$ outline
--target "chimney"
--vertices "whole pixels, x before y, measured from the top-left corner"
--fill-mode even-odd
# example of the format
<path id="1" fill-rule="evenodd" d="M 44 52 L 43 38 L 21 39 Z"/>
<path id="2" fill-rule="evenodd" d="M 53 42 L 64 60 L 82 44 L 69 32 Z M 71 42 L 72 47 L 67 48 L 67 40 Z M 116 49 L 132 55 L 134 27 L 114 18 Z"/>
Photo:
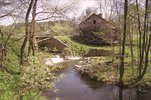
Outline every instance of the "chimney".
<path id="1" fill-rule="evenodd" d="M 102 18 L 102 14 L 101 13 L 97 15 L 100 16 L 98 17 Z"/>

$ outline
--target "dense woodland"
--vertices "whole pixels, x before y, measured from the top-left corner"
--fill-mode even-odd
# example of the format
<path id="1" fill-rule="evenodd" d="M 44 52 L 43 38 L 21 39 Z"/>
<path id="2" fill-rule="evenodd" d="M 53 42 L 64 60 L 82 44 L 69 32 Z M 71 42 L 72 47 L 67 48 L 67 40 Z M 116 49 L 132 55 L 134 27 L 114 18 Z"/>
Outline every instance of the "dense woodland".
<path id="1" fill-rule="evenodd" d="M 151 48 L 151 1 L 149 0 L 94 0 L 97 2 L 96 7 L 92 8 L 88 8 L 81 12 L 79 16 L 75 17 L 75 13 L 73 17 L 72 14 L 77 11 L 80 0 L 68 0 L 59 5 L 56 5 L 63 0 L 54 1 L 56 0 L 0 0 L 0 21 L 11 19 L 13 23 L 6 25 L 0 25 L 0 92 L 0 100 L 42 100 L 46 98 L 41 93 L 48 87 L 55 91 L 56 89 L 53 82 L 50 80 L 56 80 L 62 77 L 55 74 L 58 71 L 62 69 L 62 66 L 51 67 L 45 66 L 42 62 L 43 59 L 51 55 L 45 51 L 37 51 L 34 46 L 34 37 L 39 35 L 48 34 L 52 36 L 55 36 L 63 41 L 66 41 L 69 46 L 63 53 L 66 55 L 81 56 L 85 55 L 90 49 L 98 48 L 102 50 L 111 52 L 109 56 L 102 59 L 110 61 L 109 67 L 105 69 L 98 70 L 97 68 L 90 68 L 90 73 L 95 70 L 96 74 L 98 74 L 98 79 L 106 83 L 110 82 L 117 85 L 122 89 L 126 87 L 137 87 L 142 89 L 146 89 L 151 87 L 151 54 L 150 56 Z M 78 36 L 81 32 L 79 28 L 78 29 L 78 24 L 86 18 L 97 11 L 101 12 L 106 20 L 114 24 L 117 30 L 117 38 L 116 43 L 109 46 L 98 46 L 88 45 L 83 43 L 79 40 L 74 38 L 74 36 Z M 101 57 L 92 59 L 92 65 L 96 66 L 102 61 Z M 103 76 L 103 74 L 108 72 L 112 72 L 114 79 L 109 76 Z"/>

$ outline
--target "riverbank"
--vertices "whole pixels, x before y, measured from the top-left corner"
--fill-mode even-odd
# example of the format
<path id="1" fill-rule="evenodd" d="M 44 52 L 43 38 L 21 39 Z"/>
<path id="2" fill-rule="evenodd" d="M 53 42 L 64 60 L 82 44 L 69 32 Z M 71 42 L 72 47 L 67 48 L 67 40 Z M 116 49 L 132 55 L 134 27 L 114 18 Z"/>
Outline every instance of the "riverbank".
<path id="1" fill-rule="evenodd" d="M 57 38 L 64 42 L 68 45 L 68 48 L 65 49 L 64 54 L 67 56 L 71 56 L 69 55 L 76 56 L 81 56 L 81 57 L 88 53 L 90 49 L 105 50 L 111 50 L 113 49 L 109 47 L 111 46 L 105 46 L 101 47 L 103 46 L 99 46 L 89 45 L 83 44 L 75 40 L 74 40 L 72 36 L 58 36 L 55 38 Z"/>
<path id="2" fill-rule="evenodd" d="M 81 75 L 85 75 L 97 81 L 100 81 L 106 83 L 110 83 L 117 84 L 119 80 L 119 61 L 120 63 L 119 54 L 119 47 L 115 45 L 114 47 L 112 46 L 94 46 L 82 44 L 74 40 L 73 40 L 71 36 L 58 36 L 58 38 L 67 43 L 69 47 L 65 52 L 65 55 L 81 55 L 79 56 L 90 55 L 86 57 L 90 57 L 91 59 L 83 64 L 76 65 L 78 66 L 82 66 L 79 68 L 77 68 L 81 74 Z M 125 71 L 123 80 L 126 86 L 129 87 L 138 87 L 140 90 L 150 88 L 151 86 L 151 66 L 149 66 L 147 71 L 146 74 L 142 80 L 138 81 L 137 82 L 137 77 L 138 71 L 137 73 L 138 67 L 138 61 L 134 59 L 138 59 L 137 48 L 135 45 L 133 48 L 133 62 L 131 61 L 132 57 L 131 56 L 131 52 L 129 47 L 128 44 L 125 48 Z M 99 56 L 96 55 L 99 55 L 95 52 L 98 51 L 104 52 Z M 94 52 L 94 57 L 93 54 L 93 50 Z M 91 50 L 91 54 L 90 52 Z M 73 52 L 70 52 L 71 51 Z M 110 53 L 107 53 L 108 52 Z"/>
<path id="3" fill-rule="evenodd" d="M 75 65 L 76 69 L 78 70 L 81 75 L 82 76 L 90 78 L 92 80 L 96 80 L 94 81 L 101 82 L 103 84 L 118 84 L 119 78 L 119 71 L 117 65 L 118 67 L 118 63 L 112 62 L 113 61 L 108 59 L 108 60 L 103 57 L 92 57 L 90 58 L 86 61 L 82 62 L 77 65 Z M 139 81 L 137 81 L 137 80 L 133 74 L 127 71 L 131 71 L 131 68 L 127 68 L 125 71 L 129 73 L 125 73 L 124 82 L 126 87 L 133 88 L 138 88 L 140 92 L 141 91 L 148 89 L 151 89 L 151 83 L 150 78 L 149 76 L 145 76 L 145 78 Z M 149 75 L 148 73 L 147 75 Z"/>
<path id="4" fill-rule="evenodd" d="M 62 58 L 58 55 L 53 56 L 55 57 L 51 56 L 51 58 L 47 58 L 45 64 L 48 64 L 49 67 L 53 66 L 54 69 L 56 69 L 55 72 L 61 72 L 66 69 L 69 62 L 75 61 L 79 62 L 73 67 L 80 73 L 81 77 L 84 77 L 97 82 L 103 85 L 108 84 L 117 84 L 118 82 L 118 70 L 119 72 L 117 65 L 118 67 L 118 63 L 112 62 L 112 60 L 104 57 L 88 57 L 84 58 L 80 57 L 66 56 L 66 58 Z M 143 81 L 136 82 L 135 78 L 133 81 L 133 77 L 129 78 L 130 77 L 126 77 L 125 79 L 124 77 L 125 86 L 131 88 L 138 88 L 139 91 L 146 90 L 144 89 L 149 89 L 151 87 L 149 81 L 144 79 Z M 127 75 L 129 75 L 129 73 L 124 74 Z M 126 69 L 129 70 L 131 69 Z"/>
<path id="5" fill-rule="evenodd" d="M 49 89 L 48 89 L 42 94 L 46 96 L 47 100 L 53 99 L 54 100 L 58 99 L 65 100 L 118 100 L 119 98 L 119 93 L 120 89 L 117 85 L 111 84 L 102 84 L 102 83 L 98 81 L 92 80 L 88 77 L 82 76 L 81 75 L 75 67 L 74 65 L 78 64 L 78 62 L 75 62 L 71 61 L 66 65 L 66 69 L 61 72 L 63 75 L 64 73 L 64 77 L 60 78 L 59 80 L 55 81 L 55 85 L 58 90 L 57 92 L 53 92 Z M 136 88 L 132 88 L 126 88 L 121 91 L 123 95 L 123 97 L 122 95 L 123 100 L 150 100 L 151 96 L 151 91 L 145 91 L 141 92 Z"/>

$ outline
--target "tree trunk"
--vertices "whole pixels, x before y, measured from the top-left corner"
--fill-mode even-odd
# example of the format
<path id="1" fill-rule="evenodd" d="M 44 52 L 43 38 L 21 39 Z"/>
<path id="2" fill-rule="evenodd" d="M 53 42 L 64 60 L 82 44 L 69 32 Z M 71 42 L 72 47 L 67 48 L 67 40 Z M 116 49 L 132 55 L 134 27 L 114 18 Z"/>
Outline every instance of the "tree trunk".
<path id="1" fill-rule="evenodd" d="M 33 57 L 35 54 L 34 40 L 35 30 L 35 23 L 36 11 L 37 1 L 39 0 L 35 0 L 32 10 L 32 19 L 30 29 L 31 27 L 30 37 L 29 42 L 30 46 L 29 44 L 28 55 L 32 54 L 31 53 L 32 50 L 32 53 Z"/>
<path id="2" fill-rule="evenodd" d="M 145 56 L 146 56 L 145 59 L 145 63 L 143 71 L 141 77 L 143 78 L 146 73 L 146 71 L 148 66 L 149 56 L 149 52 L 151 41 L 151 34 L 149 37 L 149 42 L 147 48 L 147 50 Z"/>
<path id="3" fill-rule="evenodd" d="M 140 17 L 139 12 L 139 7 L 138 0 L 136 0 L 136 4 L 137 14 L 138 28 L 139 34 L 139 61 L 138 72 L 138 76 L 142 75 L 141 74 L 141 63 L 140 65 L 141 61 L 140 62 L 141 59 L 142 51 L 141 47 L 142 43 L 142 38 L 141 25 Z"/>
<path id="4" fill-rule="evenodd" d="M 26 13 L 25 24 L 25 37 L 21 47 L 20 54 L 20 65 L 23 65 L 24 57 L 25 53 L 25 49 L 27 42 L 29 38 L 29 17 L 33 4 L 34 0 L 31 0 L 27 11 Z"/>
<path id="5" fill-rule="evenodd" d="M 124 69 L 124 64 L 125 50 L 125 43 L 126 37 L 127 23 L 127 12 L 128 6 L 128 2 L 129 1 L 125 0 L 124 7 L 124 25 L 123 36 L 122 47 L 122 51 L 120 59 L 120 74 L 119 83 L 120 87 L 123 87 L 124 85 L 123 81 Z"/>
<path id="6" fill-rule="evenodd" d="M 128 34 L 129 34 L 130 48 L 131 56 L 131 60 L 132 72 L 132 76 L 134 73 L 134 59 L 133 46 L 133 34 L 132 36 L 133 32 L 133 25 L 132 28 L 132 33 L 130 28 L 130 26 L 128 30 L 129 30 Z"/>
<path id="7" fill-rule="evenodd" d="M 144 75 L 143 75 L 145 68 L 147 68 L 147 66 L 146 66 L 147 64 L 146 63 L 149 63 L 147 62 L 146 61 L 147 60 L 146 57 L 149 58 L 147 56 L 149 55 L 145 55 L 148 53 L 145 54 L 146 51 L 149 47 L 146 46 L 146 44 L 150 45 L 150 43 L 147 43 L 147 34 L 148 30 L 147 27 L 148 29 L 147 25 L 148 13 L 148 0 L 146 0 L 145 9 L 144 23 L 144 30 L 142 40 L 143 38 L 143 43 L 140 49 L 141 49 L 141 53 L 139 54 L 141 54 L 140 58 L 139 71 L 138 80 L 141 80 L 142 79 Z M 142 73 L 143 66 L 144 65 L 144 70 L 143 71 Z M 145 60 L 145 61 L 145 62 L 143 61 Z M 145 63 L 145 64 L 142 64 L 144 63 Z M 145 59 L 144 58 L 145 56 Z"/>

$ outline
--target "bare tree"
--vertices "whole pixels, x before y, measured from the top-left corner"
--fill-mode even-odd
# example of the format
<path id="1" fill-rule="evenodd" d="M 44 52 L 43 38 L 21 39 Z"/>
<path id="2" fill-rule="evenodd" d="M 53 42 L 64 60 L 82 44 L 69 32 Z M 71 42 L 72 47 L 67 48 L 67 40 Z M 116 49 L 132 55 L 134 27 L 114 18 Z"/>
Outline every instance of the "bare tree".
<path id="1" fill-rule="evenodd" d="M 146 72 L 148 65 L 148 61 L 149 57 L 148 59 L 149 55 L 148 57 L 150 45 L 151 39 L 150 41 L 151 37 L 149 34 L 148 36 L 149 29 L 148 25 L 150 24 L 148 24 L 149 18 L 149 5 L 151 2 L 147 0 L 146 0 L 145 5 L 145 10 L 144 19 L 143 34 L 140 34 L 140 39 L 139 37 L 140 41 L 139 39 L 140 42 L 139 43 L 140 47 L 139 45 L 140 51 L 140 60 L 138 70 L 139 70 L 138 73 L 138 80 L 141 80 L 144 76 Z M 137 10 L 138 8 L 138 1 L 136 0 L 137 6 Z M 138 24 L 139 26 L 141 25 L 139 24 Z"/>
<path id="2" fill-rule="evenodd" d="M 0 14 L 0 18 L 1 22 L 4 18 L 4 20 L 9 18 L 13 19 L 13 20 L 15 24 L 19 15 L 17 15 L 17 13 L 19 14 L 20 12 L 17 12 L 17 9 L 21 8 L 22 5 L 18 0 L 16 3 L 16 0 L 10 0 L 4 1 L 4 0 L 0 2 L 0 7 L 1 9 Z M 2 69 L 12 74 L 14 73 L 6 68 L 8 67 L 5 66 L 5 62 L 7 58 L 7 50 L 8 52 L 7 48 L 9 44 L 9 42 L 11 38 L 15 32 L 20 26 L 16 26 L 14 23 L 11 28 L 12 29 L 6 29 L 10 31 L 6 32 L 6 30 L 0 29 L 0 31 L 1 37 L 0 35 L 1 40 L 0 42 L 2 53 L 1 51 L 2 57 L 1 56 L 2 60 L 1 62 L 3 63 L 2 65 Z M 21 10 L 23 9 L 19 9 Z"/>
<path id="3" fill-rule="evenodd" d="M 128 4 L 128 0 L 125 0 L 124 7 L 124 25 L 123 36 L 122 40 L 123 38 L 122 43 L 122 50 L 120 60 L 120 72 L 119 85 L 122 87 L 124 85 L 123 81 L 124 69 L 124 65 L 125 51 L 125 43 L 126 37 L 127 23 L 127 16 Z"/>
<path id="4" fill-rule="evenodd" d="M 25 37 L 23 43 L 21 47 L 21 51 L 20 54 L 21 52 L 20 64 L 22 65 L 24 60 L 24 56 L 25 52 L 24 54 L 25 50 L 24 52 L 28 39 L 29 39 L 29 16 L 32 9 L 33 5 L 35 1 L 36 0 L 31 0 L 29 5 L 28 8 L 27 13 L 26 11 L 25 25 Z"/>
<path id="5" fill-rule="evenodd" d="M 35 29 L 35 25 L 36 21 L 35 23 L 36 12 L 37 2 L 39 0 L 35 0 L 34 5 L 33 3 L 32 14 L 32 19 L 30 27 L 29 40 L 29 46 L 28 51 L 28 55 L 30 55 L 32 49 L 32 53 L 33 57 L 35 54 L 34 41 Z"/>
<path id="6" fill-rule="evenodd" d="M 20 64 L 22 65 L 24 60 L 25 54 L 25 50 L 27 42 L 29 41 L 28 55 L 30 55 L 31 51 L 32 51 L 33 56 L 35 51 L 34 47 L 34 43 L 35 27 L 36 21 L 39 22 L 43 21 L 47 21 L 51 19 L 52 20 L 54 18 L 58 19 L 58 20 L 62 18 L 64 19 L 68 19 L 67 14 L 69 14 L 69 12 L 71 12 L 73 8 L 75 8 L 74 2 L 72 5 L 72 3 L 68 3 L 68 2 L 62 6 L 63 5 L 59 6 L 59 1 L 57 4 L 53 5 L 50 5 L 54 3 L 51 1 L 47 2 L 49 1 L 41 0 L 43 1 L 39 0 L 29 0 L 30 2 L 28 6 L 28 8 L 26 12 L 25 23 L 25 38 L 22 45 L 21 50 L 21 55 Z M 30 15 L 31 13 L 31 17 Z"/>
<path id="7" fill-rule="evenodd" d="M 106 19 L 110 21 L 115 17 L 114 13 L 116 9 L 116 6 L 115 5 L 117 4 L 118 0 L 96 0 L 96 2 L 97 2 L 100 13 L 102 13 Z"/>

